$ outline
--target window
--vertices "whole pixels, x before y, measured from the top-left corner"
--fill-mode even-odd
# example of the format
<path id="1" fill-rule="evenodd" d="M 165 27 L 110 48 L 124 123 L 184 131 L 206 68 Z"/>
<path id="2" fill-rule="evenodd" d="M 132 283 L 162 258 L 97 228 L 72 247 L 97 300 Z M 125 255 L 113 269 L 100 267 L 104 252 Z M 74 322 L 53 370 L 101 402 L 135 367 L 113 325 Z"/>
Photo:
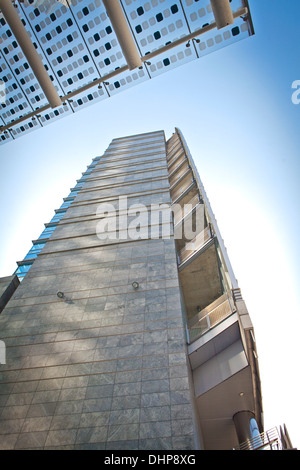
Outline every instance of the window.
<path id="1" fill-rule="evenodd" d="M 237 26 L 232 29 L 232 34 L 233 36 L 237 36 L 240 32 L 239 27 Z"/>
<path id="2" fill-rule="evenodd" d="M 20 265 L 15 272 L 15 273 L 18 277 L 20 281 L 23 279 L 31 267 L 33 263 L 25 263 L 21 265 Z"/>
<path id="3" fill-rule="evenodd" d="M 70 205 L 74 200 L 74 198 L 69 199 L 68 201 L 64 201 L 64 202 L 60 207 L 61 209 L 66 208 L 68 208 Z"/>
<path id="4" fill-rule="evenodd" d="M 56 225 L 52 225 L 45 228 L 45 229 L 38 238 L 38 239 L 42 238 L 46 238 L 50 237 L 52 233 L 53 233 L 56 228 Z"/>
<path id="5" fill-rule="evenodd" d="M 61 220 L 64 215 L 65 215 L 66 211 L 63 211 L 56 213 L 51 220 L 50 223 L 55 222 L 57 222 Z"/>

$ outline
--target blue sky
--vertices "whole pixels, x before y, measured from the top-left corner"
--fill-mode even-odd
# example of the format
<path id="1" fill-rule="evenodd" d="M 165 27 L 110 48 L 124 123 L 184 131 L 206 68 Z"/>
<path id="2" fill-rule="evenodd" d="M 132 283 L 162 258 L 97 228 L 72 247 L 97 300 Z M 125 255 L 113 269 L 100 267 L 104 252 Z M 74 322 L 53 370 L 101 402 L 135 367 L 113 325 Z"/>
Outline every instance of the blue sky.
<path id="1" fill-rule="evenodd" d="M 37 238 L 75 182 L 94 157 L 102 154 L 113 138 L 164 129 L 168 139 L 176 126 L 183 132 L 198 169 L 218 222 L 226 247 L 253 321 L 256 335 L 260 366 L 266 429 L 283 423 L 287 424 L 294 445 L 300 447 L 299 420 L 299 381 L 298 372 L 299 348 L 298 333 L 299 329 L 300 255 L 299 242 L 300 106 L 292 103 L 292 83 L 300 78 L 300 2 L 296 0 L 249 0 L 256 35 L 171 71 L 83 110 L 0 148 L 0 205 L 2 225 L 0 234 L 1 242 L 0 276 L 10 275 L 31 247 L 31 240 Z"/>

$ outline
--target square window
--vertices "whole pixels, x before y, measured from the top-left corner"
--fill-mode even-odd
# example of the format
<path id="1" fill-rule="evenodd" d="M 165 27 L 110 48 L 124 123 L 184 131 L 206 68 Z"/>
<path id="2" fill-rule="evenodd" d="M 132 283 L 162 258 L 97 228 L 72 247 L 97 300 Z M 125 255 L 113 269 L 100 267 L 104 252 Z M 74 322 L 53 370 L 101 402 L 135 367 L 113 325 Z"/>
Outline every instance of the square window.
<path id="1" fill-rule="evenodd" d="M 156 15 L 156 19 L 158 23 L 159 22 L 163 21 L 163 17 L 162 13 L 160 13 Z"/>
<path id="2" fill-rule="evenodd" d="M 50 16 L 51 21 L 53 21 L 53 23 L 56 19 L 56 17 L 54 13 L 53 12 Z"/>
<path id="3" fill-rule="evenodd" d="M 111 26 L 107 26 L 105 29 L 107 34 L 111 34 L 112 33 L 112 29 Z"/>
<path id="4" fill-rule="evenodd" d="M 51 40 L 51 34 L 49 33 L 48 32 L 45 36 L 48 41 Z"/>
<path id="5" fill-rule="evenodd" d="M 37 7 L 36 9 L 35 7 L 34 12 L 34 13 L 36 17 L 40 15 L 40 13 Z"/>
<path id="6" fill-rule="evenodd" d="M 161 35 L 159 31 L 156 31 L 154 34 L 154 38 L 157 40 L 161 38 Z"/>
<path id="7" fill-rule="evenodd" d="M 40 26 L 38 25 L 36 25 L 35 28 L 37 32 L 40 32 L 41 30 Z"/>
<path id="8" fill-rule="evenodd" d="M 96 56 L 94 57 L 98 57 L 100 54 L 98 49 L 95 49 L 93 52 L 93 54 Z"/>
<path id="9" fill-rule="evenodd" d="M 67 81 L 69 85 L 73 84 L 73 82 L 71 78 L 68 78 Z"/>
<path id="10" fill-rule="evenodd" d="M 166 66 L 170 65 L 170 60 L 167 58 L 163 60 L 163 64 Z"/>
<path id="11" fill-rule="evenodd" d="M 73 22 L 71 18 L 69 18 L 69 20 L 68 18 L 66 22 L 69 27 L 73 25 Z"/>
<path id="12" fill-rule="evenodd" d="M 178 12 L 178 6 L 175 4 L 171 6 L 171 12 L 174 14 Z"/>
<path id="13" fill-rule="evenodd" d="M 82 28 L 84 32 L 88 32 L 89 28 L 87 24 L 84 24 Z"/>
<path id="14" fill-rule="evenodd" d="M 63 61 L 61 56 L 58 56 L 57 58 L 57 62 L 60 63 L 64 62 Z"/>
<path id="15" fill-rule="evenodd" d="M 83 55 L 83 59 L 85 63 L 89 62 L 89 58 L 86 54 L 84 57 Z"/>
<path id="16" fill-rule="evenodd" d="M 73 40 L 73 38 L 71 34 L 67 36 L 67 38 L 68 42 L 72 42 Z"/>
<path id="17" fill-rule="evenodd" d="M 58 34 L 62 32 L 62 29 L 59 25 L 58 27 L 57 25 L 56 30 Z"/>
<path id="18" fill-rule="evenodd" d="M 82 72 L 78 73 L 78 77 L 80 80 L 84 78 L 82 73 L 80 73 Z"/>
<path id="19" fill-rule="evenodd" d="M 89 11 L 87 7 L 84 7 L 82 10 L 83 13 L 86 17 L 89 13 Z"/>
<path id="20" fill-rule="evenodd" d="M 94 37 L 95 41 L 99 41 L 100 39 L 100 37 L 98 33 L 94 34 Z"/>
<path id="21" fill-rule="evenodd" d="M 137 25 L 135 28 L 137 33 L 141 33 L 142 32 L 142 28 L 141 25 Z"/>
<path id="22" fill-rule="evenodd" d="M 67 53 L 68 57 L 72 57 L 73 56 L 73 52 L 70 50 L 68 50 Z"/>
<path id="23" fill-rule="evenodd" d="M 143 15 L 144 14 L 144 10 L 143 7 L 139 7 L 138 9 L 137 7 L 137 12 L 139 16 Z"/>
<path id="24" fill-rule="evenodd" d="M 109 42 L 105 44 L 105 46 L 106 50 L 110 50 L 111 49 L 111 45 Z"/>
<path id="25" fill-rule="evenodd" d="M 237 36 L 240 32 L 240 30 L 238 26 L 237 26 L 233 28 L 232 29 L 232 34 L 233 36 Z"/>
<path id="26" fill-rule="evenodd" d="M 120 85 L 119 81 L 118 81 L 114 82 L 115 89 L 116 88 L 120 88 L 121 85 Z"/>
<path id="27" fill-rule="evenodd" d="M 104 61 L 105 65 L 109 65 L 111 63 L 109 58 L 108 58 L 104 59 Z"/>
<path id="28" fill-rule="evenodd" d="M 50 54 L 51 56 L 52 52 L 51 48 L 47 48 L 46 51 L 49 56 Z"/>

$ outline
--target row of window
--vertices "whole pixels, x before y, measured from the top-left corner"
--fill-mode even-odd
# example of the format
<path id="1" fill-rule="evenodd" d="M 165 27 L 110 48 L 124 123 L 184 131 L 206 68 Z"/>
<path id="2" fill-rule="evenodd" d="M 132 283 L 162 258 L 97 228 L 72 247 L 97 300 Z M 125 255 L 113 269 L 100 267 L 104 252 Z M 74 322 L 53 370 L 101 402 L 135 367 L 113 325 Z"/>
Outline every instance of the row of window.
<path id="1" fill-rule="evenodd" d="M 15 273 L 18 277 L 21 282 L 30 269 L 32 265 L 34 260 L 42 250 L 46 244 L 46 240 L 44 241 L 42 240 L 49 238 L 55 230 L 57 226 L 57 222 L 59 222 L 65 214 L 67 209 L 71 204 L 83 185 L 87 178 L 82 177 L 77 183 L 75 187 L 71 191 L 68 197 L 62 204 L 59 209 L 52 218 L 47 226 L 40 235 L 37 240 L 33 245 L 24 258 L 22 262 L 18 267 Z M 91 170 L 85 173 L 90 173 L 95 166 L 94 164 L 89 167 Z"/>

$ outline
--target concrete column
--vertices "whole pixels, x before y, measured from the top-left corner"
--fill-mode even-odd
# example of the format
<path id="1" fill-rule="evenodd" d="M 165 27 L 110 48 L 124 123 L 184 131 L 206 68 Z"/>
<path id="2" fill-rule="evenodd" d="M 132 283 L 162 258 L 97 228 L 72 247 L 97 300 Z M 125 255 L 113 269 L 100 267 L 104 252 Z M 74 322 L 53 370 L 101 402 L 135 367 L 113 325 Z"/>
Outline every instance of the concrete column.
<path id="1" fill-rule="evenodd" d="M 246 410 L 238 412 L 233 416 L 233 420 L 235 425 L 237 436 L 240 444 L 244 443 L 247 441 L 252 439 L 260 434 L 260 433 L 255 417 L 254 413 Z M 249 442 L 249 451 L 253 448 Z"/>

